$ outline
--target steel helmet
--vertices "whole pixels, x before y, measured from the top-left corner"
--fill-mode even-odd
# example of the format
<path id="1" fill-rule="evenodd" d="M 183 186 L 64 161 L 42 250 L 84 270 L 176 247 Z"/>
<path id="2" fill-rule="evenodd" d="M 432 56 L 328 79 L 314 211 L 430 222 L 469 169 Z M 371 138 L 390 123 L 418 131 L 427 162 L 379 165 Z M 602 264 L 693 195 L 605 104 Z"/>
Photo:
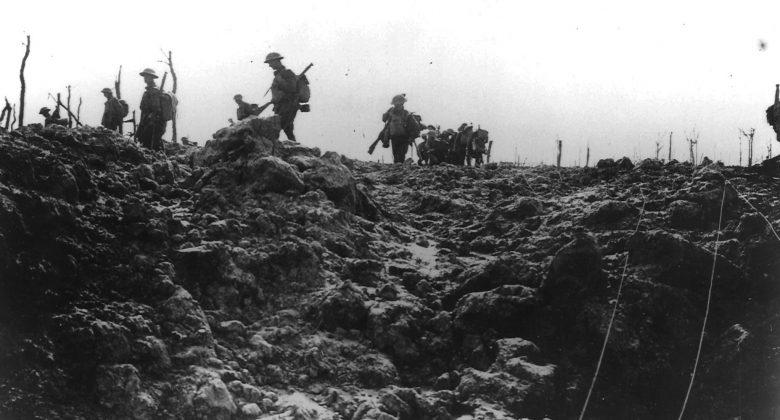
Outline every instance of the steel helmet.
<path id="1" fill-rule="evenodd" d="M 282 55 L 276 52 L 270 52 L 266 57 L 264 62 L 267 63 L 268 63 L 275 60 L 280 60 L 284 58 Z"/>
<path id="2" fill-rule="evenodd" d="M 100 91 L 103 93 L 112 93 L 112 90 L 109 88 L 104 88 Z"/>
<path id="3" fill-rule="evenodd" d="M 398 94 L 400 95 L 395 95 L 392 99 L 391 104 L 394 105 L 397 103 L 403 104 L 404 103 L 407 101 L 405 94 Z"/>
<path id="4" fill-rule="evenodd" d="M 243 99 L 243 96 L 241 94 L 237 94 L 235 95 L 234 95 L 233 99 L 236 100 Z"/>
<path id="5" fill-rule="evenodd" d="M 50 108 L 46 107 L 42 107 L 39 112 L 39 114 L 43 115 L 44 113 L 49 112 L 50 112 Z"/>
<path id="6" fill-rule="evenodd" d="M 146 68 L 141 72 L 138 74 L 142 76 L 146 75 L 150 76 L 154 78 L 158 78 L 158 77 L 154 69 L 150 68 Z"/>

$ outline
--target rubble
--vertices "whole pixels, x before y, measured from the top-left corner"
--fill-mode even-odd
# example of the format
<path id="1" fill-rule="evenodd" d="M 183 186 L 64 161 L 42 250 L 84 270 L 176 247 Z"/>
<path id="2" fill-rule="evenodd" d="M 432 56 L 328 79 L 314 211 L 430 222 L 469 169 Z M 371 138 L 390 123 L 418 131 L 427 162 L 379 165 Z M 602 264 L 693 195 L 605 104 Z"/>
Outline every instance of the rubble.
<path id="1" fill-rule="evenodd" d="M 771 367 L 776 366 L 778 291 L 777 239 L 763 218 L 779 220 L 775 179 L 750 169 L 641 161 L 603 159 L 596 168 L 408 166 L 361 162 L 278 138 L 277 119 L 251 118 L 220 130 L 203 147 L 166 144 L 165 152 L 152 152 L 104 129 L 29 126 L 0 136 L 0 417 L 6 418 L 425 419 L 491 416 L 498 418 L 569 418 L 577 416 L 594 371 L 620 280 L 626 280 L 590 410 L 599 418 L 664 418 L 676 415 L 693 363 L 713 261 L 721 198 L 726 188 L 710 320 L 689 413 L 765 418 L 778 409 Z"/>

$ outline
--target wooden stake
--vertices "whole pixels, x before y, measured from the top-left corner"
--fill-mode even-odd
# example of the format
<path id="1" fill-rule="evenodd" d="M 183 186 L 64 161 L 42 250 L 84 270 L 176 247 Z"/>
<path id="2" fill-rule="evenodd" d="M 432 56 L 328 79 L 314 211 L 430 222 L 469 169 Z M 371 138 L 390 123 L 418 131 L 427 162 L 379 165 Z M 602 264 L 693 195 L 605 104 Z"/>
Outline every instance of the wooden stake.
<path id="1" fill-rule="evenodd" d="M 72 112 L 69 107 L 61 103 L 60 99 L 59 98 L 60 95 L 58 93 L 58 98 L 56 99 L 57 103 L 57 108 L 61 107 L 65 109 L 67 111 L 69 118 L 75 120 L 77 126 L 81 126 L 82 125 L 79 120 Z M 49 95 L 53 100 L 54 98 L 50 93 Z"/>
<path id="2" fill-rule="evenodd" d="M 169 49 L 167 56 L 167 64 L 169 68 L 171 73 L 173 86 L 172 89 L 172 93 L 175 95 L 177 92 L 177 76 L 174 69 L 172 61 L 172 53 Z M 172 142 L 177 143 L 177 115 L 174 113 L 172 120 Z M 163 54 L 165 57 L 165 53 L 163 50 Z"/>
<path id="3" fill-rule="evenodd" d="M 122 66 L 120 65 L 118 73 L 114 84 L 116 96 L 118 100 L 121 100 L 121 78 Z M 120 122 L 119 127 L 119 133 L 123 135 L 123 130 L 124 120 Z"/>
<path id="4" fill-rule="evenodd" d="M 24 123 L 24 112 L 25 102 L 26 84 L 24 76 L 24 72 L 26 65 L 26 61 L 29 55 L 30 51 L 30 37 L 28 34 L 26 38 L 27 38 L 26 49 L 25 54 L 23 58 L 20 70 L 20 81 L 21 83 L 19 115 L 19 126 L 22 126 Z"/>
<path id="5" fill-rule="evenodd" d="M 16 104 L 14 104 L 12 113 L 13 115 L 13 121 L 11 122 L 10 129 L 13 130 L 15 125 L 17 121 L 16 110 Z"/>
<path id="6" fill-rule="evenodd" d="M 670 131 L 669 141 L 668 156 L 668 161 L 671 162 L 672 158 L 672 132 Z"/>
<path id="7" fill-rule="evenodd" d="M 589 166 L 590 150 L 589 146 L 587 146 L 586 151 L 586 162 L 585 167 L 587 167 Z"/>
<path id="8" fill-rule="evenodd" d="M 71 87 L 69 84 L 67 87 L 68 96 L 67 94 L 67 104 L 66 108 L 68 111 L 68 127 L 71 128 L 72 126 L 72 116 L 71 118 L 72 113 L 70 112 L 71 102 Z"/>
<path id="9" fill-rule="evenodd" d="M 5 99 L 6 103 L 5 109 L 7 110 L 5 113 L 5 129 L 9 131 L 10 125 L 10 120 L 12 109 L 12 108 L 7 99 L 7 98 Z"/>
<path id="10" fill-rule="evenodd" d="M 79 97 L 79 102 L 78 104 L 76 116 L 77 120 L 80 120 L 80 111 L 82 104 L 82 99 L 83 98 Z"/>
<path id="11" fill-rule="evenodd" d="M 120 65 L 116 79 L 114 84 L 116 96 L 117 99 L 121 99 L 121 80 L 122 66 Z"/>
<path id="12" fill-rule="evenodd" d="M 557 142 L 557 147 L 558 151 L 557 156 L 556 162 L 557 160 L 557 167 L 561 168 L 560 167 L 561 165 L 562 145 L 562 140 L 558 139 Z"/>

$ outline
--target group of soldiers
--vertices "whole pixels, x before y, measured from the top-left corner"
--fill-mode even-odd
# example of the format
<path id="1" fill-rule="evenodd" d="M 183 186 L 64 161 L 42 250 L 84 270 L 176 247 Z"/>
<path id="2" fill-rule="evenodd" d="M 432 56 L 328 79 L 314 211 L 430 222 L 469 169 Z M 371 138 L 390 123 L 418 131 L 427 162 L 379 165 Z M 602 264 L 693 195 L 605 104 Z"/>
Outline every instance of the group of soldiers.
<path id="1" fill-rule="evenodd" d="M 420 164 L 434 164 L 445 162 L 462 165 L 465 159 L 469 165 L 472 157 L 479 166 L 485 153 L 485 145 L 488 141 L 487 131 L 480 129 L 474 130 L 472 126 L 464 123 L 457 131 L 450 129 L 442 131 L 433 126 L 423 126 L 421 117 L 405 109 L 406 94 L 399 94 L 392 98 L 390 107 L 382 116 L 384 127 L 368 152 L 372 153 L 377 143 L 381 141 L 384 148 L 392 148 L 394 163 L 403 163 L 410 146 L 416 147 Z M 273 70 L 274 79 L 270 87 L 271 101 L 261 106 L 245 102 L 241 94 L 234 95 L 234 100 L 238 106 L 236 116 L 239 121 L 259 114 L 269 106 L 273 104 L 273 113 L 279 117 L 281 128 L 289 140 L 295 141 L 294 124 L 298 111 L 308 112 L 308 82 L 304 75 L 311 65 L 298 76 L 282 64 L 283 56 L 275 51 L 266 55 L 264 62 Z M 147 68 L 139 73 L 146 85 L 140 104 L 141 118 L 134 135 L 141 146 L 154 150 L 163 150 L 162 137 L 166 131 L 167 123 L 175 115 L 176 99 L 172 94 L 165 92 L 156 85 L 157 74 L 153 68 Z M 103 88 L 102 92 L 106 99 L 101 125 L 110 130 L 119 130 L 128 111 L 127 104 L 115 97 L 111 88 Z M 45 125 L 67 125 L 67 121 L 60 118 L 59 103 L 53 114 L 49 108 L 43 107 L 39 113 L 45 117 Z M 422 135 L 424 141 L 418 146 L 414 140 Z"/>
<path id="2" fill-rule="evenodd" d="M 421 117 L 405 109 L 406 98 L 405 94 L 394 95 L 391 101 L 392 107 L 382 115 L 382 120 L 385 124 L 377 139 L 369 148 L 369 155 L 373 152 L 375 146 L 381 141 L 384 148 L 392 148 L 393 158 L 393 163 L 403 163 L 410 146 L 416 148 L 419 165 L 427 164 L 431 165 L 445 162 L 458 165 L 463 165 L 465 161 L 470 166 L 472 158 L 478 167 L 482 162 L 482 155 L 489 154 L 488 132 L 480 128 L 474 129 L 472 124 L 463 123 L 457 130 L 449 129 L 442 131 L 434 125 L 423 126 Z M 423 142 L 418 145 L 415 141 L 417 137 L 422 137 Z"/>
<path id="3" fill-rule="evenodd" d="M 294 121 L 299 110 L 303 112 L 309 112 L 308 104 L 301 104 L 302 100 L 300 93 L 299 81 L 306 76 L 302 73 L 299 77 L 291 70 L 286 68 L 281 61 L 284 57 L 276 52 L 270 52 L 263 61 L 273 70 L 274 78 L 270 88 L 271 96 L 271 101 L 261 106 L 245 102 L 241 94 L 234 95 L 234 100 L 238 106 L 236 116 L 239 121 L 252 116 L 258 115 L 270 105 L 273 105 L 273 111 L 275 115 L 279 116 L 281 128 L 289 140 L 296 141 L 294 133 Z"/>
<path id="4" fill-rule="evenodd" d="M 270 90 L 272 94 L 271 101 L 262 107 L 247 104 L 239 94 L 233 97 L 239 106 L 237 114 L 239 120 L 258 114 L 272 103 L 274 113 L 280 117 L 281 128 L 290 140 L 295 140 L 294 129 L 294 121 L 299 109 L 298 76 L 284 66 L 281 61 L 284 57 L 280 53 L 272 52 L 267 55 L 264 62 L 273 70 L 274 77 Z M 175 113 L 176 99 L 169 93 L 164 91 L 156 85 L 157 74 L 153 68 L 147 68 L 138 74 L 143 78 L 146 85 L 140 104 L 141 118 L 134 134 L 136 140 L 144 147 L 154 150 L 162 150 L 163 146 L 162 137 L 165 133 L 168 121 L 172 118 L 171 112 Z M 110 88 L 103 88 L 102 92 L 106 99 L 101 125 L 109 130 L 118 130 L 127 114 L 127 109 L 118 98 L 114 97 L 113 92 Z M 39 113 L 44 117 L 44 126 L 57 125 L 67 125 L 68 121 L 60 117 L 59 102 L 53 113 L 49 107 L 42 107 Z"/>

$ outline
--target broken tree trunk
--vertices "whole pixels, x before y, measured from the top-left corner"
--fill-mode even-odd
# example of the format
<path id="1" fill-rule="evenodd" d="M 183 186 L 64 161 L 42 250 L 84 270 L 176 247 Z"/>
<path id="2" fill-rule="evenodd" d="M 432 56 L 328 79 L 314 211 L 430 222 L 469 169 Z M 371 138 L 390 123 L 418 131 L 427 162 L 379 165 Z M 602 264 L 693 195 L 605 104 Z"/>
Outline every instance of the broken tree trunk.
<path id="1" fill-rule="evenodd" d="M 27 39 L 26 48 L 25 54 L 23 58 L 20 70 L 20 80 L 21 84 L 19 114 L 19 126 L 23 126 L 24 114 L 25 98 L 26 88 L 26 84 L 24 76 L 24 72 L 26 65 L 26 61 L 29 55 L 30 51 L 30 37 L 31 36 L 27 35 Z"/>
<path id="2" fill-rule="evenodd" d="M 589 145 L 586 150 L 586 162 L 585 167 L 587 167 L 589 166 L 590 150 Z"/>
<path id="3" fill-rule="evenodd" d="M 121 99 L 121 78 L 122 66 L 120 65 L 118 73 L 114 83 L 115 91 L 117 99 Z"/>
<path id="4" fill-rule="evenodd" d="M 72 126 L 72 113 L 70 112 L 71 102 L 71 87 L 69 84 L 67 87 L 67 93 L 68 91 L 67 98 L 67 105 L 66 109 L 68 110 L 68 127 L 71 128 Z"/>
<path id="5" fill-rule="evenodd" d="M 82 99 L 83 98 L 79 97 L 79 101 L 76 114 L 76 117 L 79 121 L 80 119 L 80 112 L 82 104 Z"/>
<path id="6" fill-rule="evenodd" d="M 81 126 L 82 125 L 80 121 L 72 112 L 69 107 L 62 103 L 59 98 L 59 93 L 57 100 L 56 98 L 57 108 L 61 107 L 65 109 L 68 114 L 69 118 L 75 120 L 77 126 Z M 54 98 L 50 93 L 49 95 L 53 100 Z"/>
<path id="7" fill-rule="evenodd" d="M 9 130 L 10 126 L 10 117 L 12 112 L 12 108 L 6 97 L 5 101 L 6 103 L 4 110 L 5 120 L 5 124 L 4 126 L 6 130 Z M 0 121 L 1 124 L 3 122 L 1 121 Z"/>
<path id="8" fill-rule="evenodd" d="M 120 65 L 118 73 L 114 84 L 116 96 L 118 100 L 121 100 L 121 78 L 122 66 Z M 119 134 L 123 134 L 124 119 L 119 125 Z"/>
<path id="9" fill-rule="evenodd" d="M 12 112 L 13 118 L 13 119 L 10 126 L 10 130 L 13 130 L 15 125 L 17 121 L 16 110 L 16 104 L 14 104 Z"/>
<path id="10" fill-rule="evenodd" d="M 5 119 L 7 113 L 10 112 L 10 105 L 6 96 L 5 101 L 5 105 L 0 113 L 0 124 L 2 124 Z"/>
<path id="11" fill-rule="evenodd" d="M 669 142 L 668 157 L 668 161 L 671 162 L 672 158 L 672 132 L 670 132 Z"/>
<path id="12" fill-rule="evenodd" d="M 169 67 L 172 79 L 173 86 L 171 92 L 175 95 L 177 92 L 177 77 L 173 66 L 172 59 L 172 53 L 169 49 L 167 56 L 166 55 L 167 62 L 164 63 Z M 174 113 L 171 123 L 172 123 L 172 136 L 171 141 L 175 143 L 177 142 L 177 115 Z M 166 52 L 162 51 L 164 56 Z"/>
<path id="13" fill-rule="evenodd" d="M 556 162 L 557 162 L 557 167 L 561 168 L 560 167 L 561 165 L 562 145 L 562 140 L 558 139 L 557 142 L 557 148 L 558 150 Z"/>

